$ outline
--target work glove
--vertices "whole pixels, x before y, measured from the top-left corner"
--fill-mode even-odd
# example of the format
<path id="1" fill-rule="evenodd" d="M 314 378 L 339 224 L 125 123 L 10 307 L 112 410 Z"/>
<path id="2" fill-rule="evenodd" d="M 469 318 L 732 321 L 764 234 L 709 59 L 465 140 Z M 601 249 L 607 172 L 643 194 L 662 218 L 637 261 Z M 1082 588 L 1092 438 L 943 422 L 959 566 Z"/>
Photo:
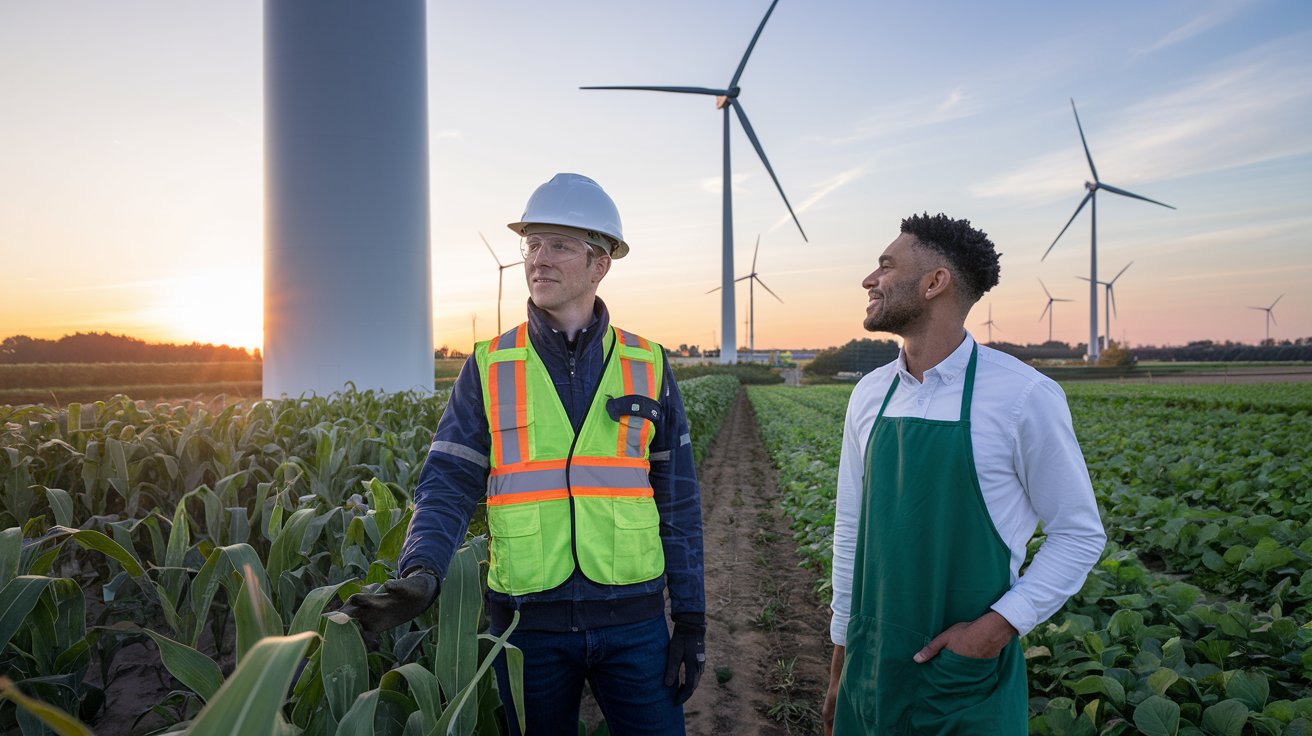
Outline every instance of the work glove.
<path id="1" fill-rule="evenodd" d="M 437 575 L 430 569 L 418 567 L 407 571 L 401 578 L 368 585 L 348 599 L 339 611 L 358 621 L 366 632 L 378 633 L 408 622 L 426 611 L 437 598 L 440 590 L 440 582 Z"/>
<path id="2" fill-rule="evenodd" d="M 704 641 L 706 626 L 704 613 L 673 613 L 672 617 L 674 624 L 667 652 L 667 664 L 664 682 L 666 687 L 679 686 L 675 694 L 675 704 L 683 704 L 691 697 L 697 686 L 705 667 Z M 679 670 L 682 665 L 683 671 L 683 681 L 679 684 Z"/>

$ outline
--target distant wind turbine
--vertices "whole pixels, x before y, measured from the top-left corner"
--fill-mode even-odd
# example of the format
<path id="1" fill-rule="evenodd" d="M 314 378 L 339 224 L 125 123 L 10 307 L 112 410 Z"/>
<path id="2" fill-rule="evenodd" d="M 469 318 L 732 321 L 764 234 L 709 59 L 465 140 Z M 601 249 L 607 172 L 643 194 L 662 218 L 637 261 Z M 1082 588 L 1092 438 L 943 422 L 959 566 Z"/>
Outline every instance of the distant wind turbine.
<path id="1" fill-rule="evenodd" d="M 1091 260 L 1089 280 L 1090 284 L 1090 305 L 1088 359 L 1092 363 L 1098 359 L 1097 290 L 1099 283 L 1097 279 L 1097 266 L 1096 193 L 1101 190 L 1148 202 L 1172 209 L 1177 209 L 1170 205 L 1103 183 L 1099 178 L 1083 133 L 1073 98 L 1071 104 L 1075 117 L 1081 140 L 1093 178 L 1092 182 L 1085 182 L 1085 187 L 1088 192 L 1064 227 L 1043 255 L 1043 261 L 1086 204 L 1091 204 Z"/>
<path id="2" fill-rule="evenodd" d="M 989 319 L 985 322 L 981 323 L 981 326 L 988 326 L 988 344 L 992 344 L 992 330 L 996 325 L 991 315 L 991 302 L 989 308 Z"/>
<path id="3" fill-rule="evenodd" d="M 497 317 L 498 322 L 497 329 L 497 334 L 502 334 L 501 315 L 502 293 L 504 270 L 523 264 L 523 260 L 508 264 L 502 264 L 489 243 L 483 234 L 479 231 L 479 236 L 498 265 L 498 284 Z"/>
<path id="4" fill-rule="evenodd" d="M 735 283 L 746 279 L 749 280 L 749 309 L 748 313 L 749 349 L 749 354 L 754 356 L 754 283 L 761 283 L 762 287 L 779 301 L 783 303 L 782 299 L 764 284 L 756 270 L 757 257 L 759 250 L 760 236 L 758 235 L 750 274 L 734 279 Z M 705 293 L 709 294 L 721 289 L 723 287 L 716 287 Z"/>
<path id="5" fill-rule="evenodd" d="M 1265 328 L 1266 326 L 1265 337 L 1265 341 L 1270 341 L 1270 333 L 1269 326 L 1275 322 L 1273 311 L 1275 304 L 1284 296 L 1283 292 L 1269 307 L 1250 307 L 1248 308 L 1266 312 Z"/>
<path id="6" fill-rule="evenodd" d="M 1116 313 L 1116 306 L 1114 296 L 1114 284 L 1125 271 L 1132 265 L 1133 261 L 1122 268 L 1120 272 L 1108 282 L 1096 282 L 1105 288 L 1104 308 L 1105 316 L 1105 330 L 1104 337 L 1106 341 L 1104 348 L 1110 344 L 1111 329 L 1110 324 L 1111 315 Z M 1076 278 L 1088 281 L 1088 278 L 1083 276 L 1076 276 Z"/>
<path id="7" fill-rule="evenodd" d="M 774 172 L 739 100 L 740 88 L 738 84 L 751 53 L 778 1 L 773 0 L 757 29 L 727 87 L 723 89 L 677 86 L 587 86 L 580 89 L 605 90 L 636 90 L 708 95 L 716 97 L 716 108 L 723 110 L 723 143 L 722 290 L 722 322 L 721 363 L 729 364 L 737 362 L 734 291 L 731 287 L 734 267 L 730 151 L 730 108 L 735 113 L 744 131 L 768 172 L 805 242 L 806 236 Z"/>
<path id="8" fill-rule="evenodd" d="M 1052 342 L 1053 338 L 1053 315 L 1055 311 L 1052 306 L 1056 302 L 1071 302 L 1071 299 L 1059 298 L 1054 298 L 1040 279 L 1040 284 L 1048 298 L 1044 309 L 1039 318 L 1041 322 L 1046 314 L 1048 318 L 1049 324 L 1049 333 L 1048 342 Z"/>

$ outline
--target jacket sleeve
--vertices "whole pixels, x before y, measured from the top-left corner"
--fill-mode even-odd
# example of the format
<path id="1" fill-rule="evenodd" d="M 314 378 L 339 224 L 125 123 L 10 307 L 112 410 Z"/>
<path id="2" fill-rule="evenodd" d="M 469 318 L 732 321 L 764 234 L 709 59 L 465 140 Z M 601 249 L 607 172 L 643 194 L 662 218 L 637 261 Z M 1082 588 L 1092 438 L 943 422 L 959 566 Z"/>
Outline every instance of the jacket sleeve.
<path id="1" fill-rule="evenodd" d="M 454 385 L 436 432 L 414 494 L 414 509 L 397 568 L 402 572 L 413 565 L 434 569 L 442 580 L 456 548 L 464 541 L 470 518 L 477 504 L 485 496 L 491 443 L 476 361 L 471 355 L 464 365 Z"/>
<path id="2" fill-rule="evenodd" d="M 678 388 L 667 359 L 662 382 L 661 417 L 650 446 L 650 478 L 656 503 L 661 517 L 660 532 L 665 559 L 667 583 L 671 601 L 671 613 L 705 613 L 702 525 L 700 495 L 687 419 Z"/>

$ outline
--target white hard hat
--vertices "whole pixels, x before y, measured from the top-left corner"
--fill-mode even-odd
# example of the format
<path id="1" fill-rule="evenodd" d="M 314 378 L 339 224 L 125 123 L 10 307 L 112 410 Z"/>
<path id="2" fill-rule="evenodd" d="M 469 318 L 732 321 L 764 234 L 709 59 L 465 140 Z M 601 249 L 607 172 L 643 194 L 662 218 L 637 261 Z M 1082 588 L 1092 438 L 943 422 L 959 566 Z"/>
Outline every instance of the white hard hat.
<path id="1" fill-rule="evenodd" d="M 623 237 L 619 213 L 613 201 L 597 183 L 588 177 L 571 173 L 560 173 L 536 189 L 529 199 L 520 222 L 508 223 L 509 228 L 520 236 L 551 229 L 534 226 L 554 225 L 569 228 L 565 233 L 605 248 L 614 259 L 623 258 L 630 250 Z"/>

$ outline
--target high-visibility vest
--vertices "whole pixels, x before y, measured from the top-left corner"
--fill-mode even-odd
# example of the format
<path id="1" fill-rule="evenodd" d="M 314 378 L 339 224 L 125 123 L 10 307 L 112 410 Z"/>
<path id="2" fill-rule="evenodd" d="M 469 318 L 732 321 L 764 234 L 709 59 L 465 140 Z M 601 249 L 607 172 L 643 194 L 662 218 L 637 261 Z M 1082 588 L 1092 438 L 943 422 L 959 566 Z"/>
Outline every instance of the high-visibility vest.
<path id="1" fill-rule="evenodd" d="M 527 322 L 491 340 L 476 344 L 475 354 L 491 436 L 490 470 L 487 487 L 487 512 L 490 537 L 488 586 L 504 594 L 519 595 L 551 589 L 568 579 L 577 566 L 587 578 L 600 584 L 623 585 L 651 580 L 664 573 L 664 556 L 659 533 L 660 520 L 649 479 L 648 446 L 654 431 L 663 374 L 664 352 L 658 344 L 611 326 L 603 336 L 603 353 L 608 357 L 595 395 L 577 437 L 546 367 L 529 340 Z M 606 404 L 619 397 L 647 397 L 619 402 L 618 419 L 612 418 Z"/>

